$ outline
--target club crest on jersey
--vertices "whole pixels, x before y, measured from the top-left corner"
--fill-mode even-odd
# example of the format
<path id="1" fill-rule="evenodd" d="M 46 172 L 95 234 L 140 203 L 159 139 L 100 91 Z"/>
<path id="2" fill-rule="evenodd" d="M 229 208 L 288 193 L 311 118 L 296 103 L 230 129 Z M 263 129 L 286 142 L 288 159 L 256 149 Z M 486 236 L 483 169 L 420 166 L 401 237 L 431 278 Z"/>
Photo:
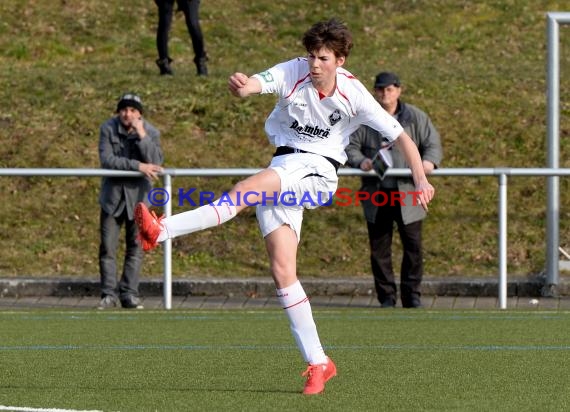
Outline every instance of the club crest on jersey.
<path id="1" fill-rule="evenodd" d="M 340 111 L 337 109 L 329 116 L 329 120 L 332 127 L 333 126 L 340 121 L 342 116 L 341 115 Z"/>
<path id="2" fill-rule="evenodd" d="M 298 134 L 307 137 L 318 137 L 322 139 L 329 137 L 330 128 L 322 129 L 317 126 L 307 125 L 300 125 L 298 121 L 296 120 L 291 124 L 290 128 L 294 129 Z"/>

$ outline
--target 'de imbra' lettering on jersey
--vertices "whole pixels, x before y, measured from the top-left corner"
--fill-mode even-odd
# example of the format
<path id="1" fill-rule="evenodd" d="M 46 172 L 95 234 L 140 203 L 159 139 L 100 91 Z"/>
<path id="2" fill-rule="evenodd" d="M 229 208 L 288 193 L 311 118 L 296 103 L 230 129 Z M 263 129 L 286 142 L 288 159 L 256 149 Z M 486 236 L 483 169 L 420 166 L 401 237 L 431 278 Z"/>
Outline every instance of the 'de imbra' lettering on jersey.
<path id="1" fill-rule="evenodd" d="M 295 129 L 298 134 L 306 136 L 314 137 L 318 137 L 322 139 L 329 137 L 330 128 L 322 129 L 317 126 L 305 125 L 300 125 L 295 119 L 289 128 Z"/>

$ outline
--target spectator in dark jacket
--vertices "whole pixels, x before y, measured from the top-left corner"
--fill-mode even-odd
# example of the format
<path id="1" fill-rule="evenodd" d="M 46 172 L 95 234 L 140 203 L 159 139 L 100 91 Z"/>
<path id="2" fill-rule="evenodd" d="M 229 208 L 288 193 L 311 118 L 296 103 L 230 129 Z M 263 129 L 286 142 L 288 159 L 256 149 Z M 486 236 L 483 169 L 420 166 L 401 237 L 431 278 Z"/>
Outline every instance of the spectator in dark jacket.
<path id="1" fill-rule="evenodd" d="M 397 300 L 397 290 L 392 262 L 392 238 L 394 222 L 396 223 L 403 246 L 403 256 L 400 274 L 400 296 L 403 307 L 412 308 L 421 306 L 421 293 L 420 289 L 423 272 L 423 263 L 421 238 L 422 232 L 422 221 L 426 216 L 426 212 L 414 197 L 415 188 L 411 177 L 386 177 L 382 180 L 376 176 L 362 178 L 362 190 L 370 193 L 370 198 L 362 202 L 368 229 L 371 264 L 378 299 L 382 307 L 394 307 Z M 418 147 L 426 176 L 439 166 L 443 155 L 439 134 L 427 114 L 418 108 L 401 100 L 401 83 L 397 75 L 389 72 L 382 72 L 376 76 L 374 87 L 374 95 L 376 99 L 387 112 L 396 118 Z M 382 139 L 378 132 L 366 126 L 362 126 L 350 136 L 350 142 L 346 149 L 349 165 L 367 171 L 372 169 L 372 160 L 382 145 Z M 389 151 L 395 168 L 409 168 L 402 155 L 396 147 L 391 147 Z"/>
<path id="2" fill-rule="evenodd" d="M 118 299 L 124 308 L 143 308 L 138 294 L 139 276 L 143 258 L 142 250 L 137 239 L 138 229 L 134 219 L 134 207 L 139 202 L 148 202 L 147 196 L 152 186 L 152 180 L 162 171 L 163 155 L 160 144 L 160 132 L 142 117 L 143 107 L 140 97 L 132 93 L 122 95 L 117 106 L 117 115 L 104 122 L 100 128 L 99 151 L 100 164 L 102 168 L 118 170 L 141 171 L 145 176 L 138 177 L 103 177 L 99 201 L 101 206 L 100 223 L 100 243 L 99 258 L 101 285 L 101 294 L 100 309 L 116 307 Z M 116 257 L 120 232 L 124 224 L 126 232 L 126 251 L 121 279 L 117 288 L 117 262 Z"/>

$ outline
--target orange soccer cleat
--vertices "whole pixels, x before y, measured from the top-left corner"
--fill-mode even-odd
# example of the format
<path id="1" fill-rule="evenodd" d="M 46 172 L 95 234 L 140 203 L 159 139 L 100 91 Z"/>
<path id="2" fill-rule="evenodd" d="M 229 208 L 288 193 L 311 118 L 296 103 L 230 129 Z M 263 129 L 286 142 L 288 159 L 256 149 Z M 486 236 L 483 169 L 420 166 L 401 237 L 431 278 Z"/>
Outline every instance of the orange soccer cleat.
<path id="1" fill-rule="evenodd" d="M 144 203 L 138 202 L 135 208 L 135 221 L 139 229 L 139 233 L 138 237 L 144 251 L 149 251 L 155 248 L 158 244 L 157 240 L 163 227 L 161 220 L 165 217 L 163 216 L 157 217 L 153 211 L 150 211 Z"/>
<path id="2" fill-rule="evenodd" d="M 307 369 L 301 376 L 307 376 L 307 380 L 302 394 L 309 395 L 319 394 L 324 391 L 325 383 L 337 374 L 336 366 L 332 360 L 327 357 L 328 362 L 325 364 L 308 365 Z"/>

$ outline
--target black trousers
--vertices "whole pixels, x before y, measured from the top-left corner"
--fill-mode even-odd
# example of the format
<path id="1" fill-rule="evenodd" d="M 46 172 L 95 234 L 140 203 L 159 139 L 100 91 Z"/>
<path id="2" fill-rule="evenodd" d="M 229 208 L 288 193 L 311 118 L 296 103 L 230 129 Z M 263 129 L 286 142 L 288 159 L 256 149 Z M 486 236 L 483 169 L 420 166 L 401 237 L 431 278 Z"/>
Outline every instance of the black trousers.
<path id="1" fill-rule="evenodd" d="M 200 0 L 176 0 L 180 10 L 184 13 L 187 28 L 192 41 L 195 57 L 194 62 L 206 57 L 203 35 L 201 29 L 199 18 L 199 12 Z M 159 16 L 156 41 L 159 59 L 170 59 L 168 48 L 169 30 L 170 32 L 174 11 L 174 6 L 175 0 L 154 0 L 158 8 L 158 12 Z"/>
<path id="2" fill-rule="evenodd" d="M 396 204 L 392 206 L 389 205 L 378 207 L 375 224 L 368 222 L 368 230 L 371 264 L 377 296 L 380 304 L 390 300 L 397 302 L 397 288 L 395 280 L 392 259 L 392 243 L 394 222 L 397 226 L 403 248 L 403 255 L 400 274 L 400 296 L 404 307 L 410 306 L 412 300 L 420 298 L 421 294 L 420 287 L 423 274 L 422 241 L 422 220 L 407 225 L 403 224 L 400 205 Z"/>
<path id="3" fill-rule="evenodd" d="M 108 295 L 118 297 L 122 301 L 128 296 L 138 296 L 139 278 L 143 260 L 143 252 L 136 238 L 138 234 L 138 228 L 134 220 L 128 220 L 126 209 L 119 217 L 115 217 L 101 210 L 100 219 L 100 240 L 99 259 L 101 290 L 101 296 L 103 297 Z M 122 274 L 117 288 L 117 253 L 121 229 L 124 224 L 125 228 L 125 236 L 126 244 L 125 255 Z"/>

